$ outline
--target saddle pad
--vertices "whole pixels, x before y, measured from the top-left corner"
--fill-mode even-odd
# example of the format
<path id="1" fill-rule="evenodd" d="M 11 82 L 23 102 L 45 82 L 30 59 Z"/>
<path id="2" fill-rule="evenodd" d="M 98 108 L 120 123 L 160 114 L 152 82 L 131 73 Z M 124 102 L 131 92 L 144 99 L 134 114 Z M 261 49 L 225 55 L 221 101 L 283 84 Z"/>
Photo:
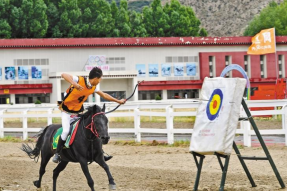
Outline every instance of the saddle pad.
<path id="1" fill-rule="evenodd" d="M 64 144 L 65 148 L 69 148 L 69 146 L 73 143 L 78 126 L 80 120 L 78 121 L 77 122 L 73 124 L 73 127 L 71 132 L 68 136 L 66 140 L 66 143 Z M 58 144 L 59 137 L 61 136 L 63 129 L 62 127 L 58 129 L 53 138 L 53 144 L 52 142 L 53 149 L 56 149 Z"/>

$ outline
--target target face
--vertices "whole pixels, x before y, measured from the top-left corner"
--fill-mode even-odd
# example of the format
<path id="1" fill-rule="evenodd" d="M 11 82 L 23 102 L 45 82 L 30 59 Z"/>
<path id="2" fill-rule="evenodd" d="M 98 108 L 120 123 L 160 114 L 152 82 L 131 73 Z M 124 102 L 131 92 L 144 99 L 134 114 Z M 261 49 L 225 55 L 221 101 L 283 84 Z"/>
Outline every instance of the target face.
<path id="1" fill-rule="evenodd" d="M 220 111 L 222 104 L 223 98 L 223 94 L 221 90 L 219 89 L 215 89 L 212 94 L 207 105 L 206 111 L 208 119 L 212 121 L 217 117 Z"/>

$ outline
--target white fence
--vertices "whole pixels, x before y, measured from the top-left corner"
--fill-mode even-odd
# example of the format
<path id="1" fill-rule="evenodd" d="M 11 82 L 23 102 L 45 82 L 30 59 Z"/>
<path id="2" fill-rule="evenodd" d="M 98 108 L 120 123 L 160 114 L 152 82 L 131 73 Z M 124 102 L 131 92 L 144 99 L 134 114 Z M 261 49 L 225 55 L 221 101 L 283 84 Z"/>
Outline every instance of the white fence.
<path id="1" fill-rule="evenodd" d="M 108 118 L 113 117 L 130 117 L 134 118 L 134 128 L 109 128 L 109 133 L 131 133 L 135 135 L 135 139 L 137 142 L 141 142 L 141 137 L 142 133 L 164 134 L 167 135 L 167 142 L 170 144 L 174 143 L 174 134 L 192 134 L 193 130 L 192 128 L 188 129 L 184 129 L 174 128 L 174 117 L 179 116 L 196 116 L 196 109 L 198 108 L 199 102 L 195 100 L 169 100 L 168 102 L 160 101 L 151 101 L 129 102 L 122 106 L 116 111 L 127 111 L 125 112 L 114 112 L 106 115 Z M 22 105 L 6 105 L 0 106 L 0 137 L 4 138 L 4 132 L 19 132 L 23 133 L 23 139 L 27 139 L 30 132 L 38 132 L 42 128 L 32 128 L 28 127 L 28 118 L 37 118 L 42 117 L 47 118 L 47 125 L 52 124 L 52 118 L 61 117 L 60 112 L 56 113 L 54 112 L 58 110 L 56 104 L 42 104 L 40 107 L 33 104 L 24 104 Z M 269 115 L 282 117 L 282 128 L 278 129 L 260 130 L 261 135 L 285 135 L 285 144 L 287 147 L 287 130 L 286 126 L 287 114 L 287 107 L 286 109 L 287 100 L 247 100 L 248 108 L 253 107 L 271 107 L 275 109 L 273 110 L 250 111 L 252 115 L 260 116 Z M 141 116 L 158 116 L 166 118 L 166 129 L 146 128 L 141 128 Z M 249 121 L 241 121 L 239 129 L 235 132 L 244 136 L 244 145 L 250 147 L 251 145 L 251 136 L 256 134 L 251 128 Z M 22 118 L 22 128 L 4 128 L 4 118 Z M 194 107 L 194 111 L 182 112 L 177 112 L 173 109 L 190 109 Z M 106 104 L 107 109 L 106 111 L 113 109 L 117 105 L 113 103 Z M 155 109 L 164 109 L 163 112 L 151 112 Z M 12 112 L 21 112 L 21 114 L 8 114 Z M 38 115 L 36 111 L 46 112 Z M 242 117 L 245 113 L 242 108 Z M 279 109 L 275 108 L 282 107 Z M 150 111 L 146 110 L 150 109 Z"/>

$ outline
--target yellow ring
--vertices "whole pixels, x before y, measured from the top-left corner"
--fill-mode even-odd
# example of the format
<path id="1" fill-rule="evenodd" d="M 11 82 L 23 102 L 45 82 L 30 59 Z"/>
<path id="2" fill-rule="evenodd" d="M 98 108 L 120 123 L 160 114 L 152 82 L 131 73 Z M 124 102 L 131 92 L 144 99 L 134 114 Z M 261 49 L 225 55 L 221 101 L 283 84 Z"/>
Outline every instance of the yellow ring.
<path id="1" fill-rule="evenodd" d="M 213 115 L 215 115 L 218 111 L 221 101 L 221 99 L 219 95 L 217 94 L 215 94 L 212 99 L 209 105 L 210 114 Z M 213 108 L 213 105 L 214 101 L 217 101 L 217 104 L 215 108 Z"/>

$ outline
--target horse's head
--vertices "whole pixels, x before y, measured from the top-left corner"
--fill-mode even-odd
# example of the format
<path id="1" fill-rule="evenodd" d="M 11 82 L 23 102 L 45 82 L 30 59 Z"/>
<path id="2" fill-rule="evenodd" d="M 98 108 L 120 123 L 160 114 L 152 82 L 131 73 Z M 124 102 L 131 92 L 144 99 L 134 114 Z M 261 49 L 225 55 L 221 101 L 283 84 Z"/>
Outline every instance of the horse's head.
<path id="1" fill-rule="evenodd" d="M 103 144 L 107 144 L 110 138 L 110 137 L 108 134 L 108 119 L 105 114 L 105 103 L 102 109 L 99 106 L 95 105 L 93 106 L 92 125 L 93 125 L 92 127 L 95 133 L 96 131 L 98 135 L 98 136 L 102 141 Z"/>

